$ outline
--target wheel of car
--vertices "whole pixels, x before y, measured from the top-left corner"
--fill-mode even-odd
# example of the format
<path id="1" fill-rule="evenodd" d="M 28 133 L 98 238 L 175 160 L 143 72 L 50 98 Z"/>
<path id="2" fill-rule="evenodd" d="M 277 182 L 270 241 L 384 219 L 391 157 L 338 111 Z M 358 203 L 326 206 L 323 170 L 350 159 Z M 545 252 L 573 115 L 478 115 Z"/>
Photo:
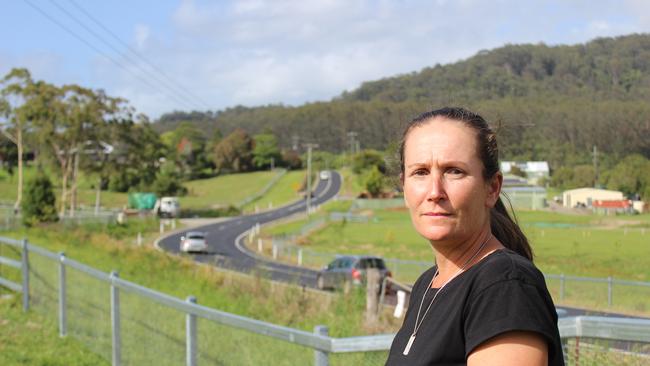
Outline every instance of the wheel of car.
<path id="1" fill-rule="evenodd" d="M 317 278 L 317 285 L 318 289 L 323 290 L 325 289 L 325 284 L 324 279 L 322 275 L 318 275 Z"/>

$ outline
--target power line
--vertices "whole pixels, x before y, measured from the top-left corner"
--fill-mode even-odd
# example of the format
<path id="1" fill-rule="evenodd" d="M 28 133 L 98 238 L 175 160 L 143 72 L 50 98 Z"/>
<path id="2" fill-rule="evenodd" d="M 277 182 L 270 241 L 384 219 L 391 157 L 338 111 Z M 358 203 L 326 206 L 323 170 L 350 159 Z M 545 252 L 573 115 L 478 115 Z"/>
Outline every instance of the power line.
<path id="1" fill-rule="evenodd" d="M 202 104 L 208 109 L 210 109 L 209 104 L 204 101 L 175 80 L 170 77 L 162 70 L 152 63 L 120 38 L 113 32 L 109 28 L 105 26 L 74 0 L 67 0 L 88 18 L 112 37 L 116 41 L 127 49 L 132 54 L 145 63 L 151 68 L 157 72 L 170 82 L 187 94 Z"/>
<path id="2" fill-rule="evenodd" d="M 127 55 L 115 47 L 103 37 L 85 24 L 66 9 L 66 8 L 59 4 L 54 0 L 50 0 L 50 2 L 66 15 L 83 28 L 89 33 L 108 47 L 121 56 L 144 73 L 148 74 L 147 76 L 153 79 L 172 93 L 191 104 L 194 103 L 194 99 L 190 98 L 171 87 L 161 80 L 156 75 L 145 69 Z"/>
<path id="3" fill-rule="evenodd" d="M 113 63 L 117 66 L 122 69 L 153 89 L 153 90 L 157 90 L 157 87 L 149 82 L 148 80 L 134 73 L 121 63 L 102 51 L 80 36 L 63 24 L 48 14 L 43 10 L 34 4 L 29 0 L 24 0 L 26 3 L 46 18 L 84 44 Z M 172 95 L 167 95 L 176 101 L 191 108 L 191 105 L 187 105 L 185 101 L 179 100 L 176 96 Z"/>

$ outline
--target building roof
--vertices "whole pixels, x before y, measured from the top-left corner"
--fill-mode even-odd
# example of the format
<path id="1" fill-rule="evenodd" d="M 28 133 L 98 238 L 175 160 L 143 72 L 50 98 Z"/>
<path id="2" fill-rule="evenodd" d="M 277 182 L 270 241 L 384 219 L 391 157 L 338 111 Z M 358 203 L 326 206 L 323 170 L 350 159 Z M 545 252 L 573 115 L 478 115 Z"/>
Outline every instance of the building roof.
<path id="1" fill-rule="evenodd" d="M 594 200 L 592 203 L 592 207 L 597 208 L 627 208 L 631 206 L 631 201 L 627 200 Z"/>
<path id="2" fill-rule="evenodd" d="M 575 189 L 567 190 L 562 193 L 566 194 L 579 193 L 583 192 L 604 193 L 618 194 L 622 195 L 623 193 L 619 191 L 601 189 L 597 188 L 587 187 L 583 187 L 585 188 L 579 188 Z"/>

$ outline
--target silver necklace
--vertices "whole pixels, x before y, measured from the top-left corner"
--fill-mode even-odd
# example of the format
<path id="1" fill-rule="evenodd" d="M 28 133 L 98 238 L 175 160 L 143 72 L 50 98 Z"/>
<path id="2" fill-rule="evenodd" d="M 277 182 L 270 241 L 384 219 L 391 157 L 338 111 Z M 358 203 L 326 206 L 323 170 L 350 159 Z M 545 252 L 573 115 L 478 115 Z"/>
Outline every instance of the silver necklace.
<path id="1" fill-rule="evenodd" d="M 424 319 L 435 300 L 438 295 L 448 283 L 464 271 L 469 263 L 474 260 L 492 237 L 491 233 L 486 241 L 482 243 L 475 253 L 465 262 L 457 272 L 441 285 L 434 295 L 431 301 L 425 311 L 422 315 L 422 319 L 420 321 L 420 314 L 426 294 L 439 274 L 439 270 L 437 269 L 423 296 L 417 312 L 414 330 L 408 341 L 402 355 L 408 355 L 409 352 L 416 337 L 417 332 L 422 324 Z"/>

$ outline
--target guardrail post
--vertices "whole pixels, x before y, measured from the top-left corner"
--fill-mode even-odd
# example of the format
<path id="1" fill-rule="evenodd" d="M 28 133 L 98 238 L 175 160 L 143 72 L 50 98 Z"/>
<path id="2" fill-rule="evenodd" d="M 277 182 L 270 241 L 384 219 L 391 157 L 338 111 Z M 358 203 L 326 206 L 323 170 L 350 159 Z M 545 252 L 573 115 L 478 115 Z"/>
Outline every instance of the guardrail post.
<path id="1" fill-rule="evenodd" d="M 110 275 L 111 283 L 111 290 L 110 294 L 111 306 L 111 318 L 112 340 L 112 366 L 121 366 L 121 346 L 120 323 L 120 312 L 119 289 L 115 286 L 114 282 L 119 276 L 117 271 L 112 271 Z"/>
<path id="2" fill-rule="evenodd" d="M 565 275 L 562 273 L 560 276 L 560 300 L 563 300 L 565 296 Z"/>
<path id="3" fill-rule="evenodd" d="M 197 366 L 197 322 L 196 315 L 188 313 L 186 316 L 186 366 Z M 188 296 L 186 301 L 193 304 L 197 304 L 197 299 L 193 296 Z"/>
<path id="4" fill-rule="evenodd" d="M 58 255 L 60 256 L 59 267 L 59 334 L 62 338 L 67 335 L 67 314 L 66 309 L 67 307 L 66 302 L 67 298 L 66 289 L 66 273 L 65 260 L 66 258 L 65 253 L 62 252 Z"/>
<path id="5" fill-rule="evenodd" d="M 298 251 L 297 257 L 298 266 L 302 266 L 303 262 L 303 253 L 302 248 L 299 248 Z"/>
<path id="6" fill-rule="evenodd" d="M 314 350 L 314 356 L 315 366 L 329 366 L 329 360 L 328 353 L 324 351 L 318 350 Z M 323 325 L 319 325 L 314 328 L 314 334 L 325 336 L 329 336 L 329 328 Z"/>
<path id="7" fill-rule="evenodd" d="M 613 279 L 610 275 L 607 279 L 608 283 L 608 306 L 611 307 L 613 302 Z"/>
<path id="8" fill-rule="evenodd" d="M 21 257 L 22 263 L 21 267 L 22 271 L 22 288 L 23 310 L 28 312 L 29 308 L 30 293 L 29 282 L 29 263 L 28 246 L 28 242 L 26 238 L 22 240 L 22 250 Z"/>

